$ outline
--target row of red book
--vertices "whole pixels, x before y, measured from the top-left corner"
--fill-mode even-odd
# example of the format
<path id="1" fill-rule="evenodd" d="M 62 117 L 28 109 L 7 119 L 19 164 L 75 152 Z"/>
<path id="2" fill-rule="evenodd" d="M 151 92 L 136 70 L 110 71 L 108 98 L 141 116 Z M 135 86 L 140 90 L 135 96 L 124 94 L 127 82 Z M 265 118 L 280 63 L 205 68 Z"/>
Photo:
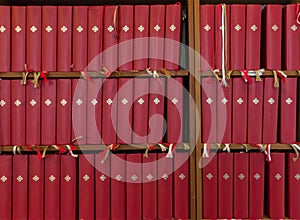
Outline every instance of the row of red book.
<path id="1" fill-rule="evenodd" d="M 227 59 L 224 61 L 228 69 L 237 70 L 255 70 L 263 68 L 274 70 L 272 69 L 300 70 L 300 21 L 297 22 L 297 18 L 299 3 L 295 4 L 279 5 L 274 4 L 264 5 L 238 4 L 226 5 L 226 21 L 223 29 L 226 29 L 224 37 L 225 41 L 222 42 L 222 5 L 200 5 L 200 32 L 201 70 L 222 69 L 222 50 L 224 45 L 226 50 L 225 52 Z"/>
<path id="2" fill-rule="evenodd" d="M 300 197 L 300 160 L 293 160 L 297 156 L 293 153 L 271 153 L 272 161 L 265 165 L 264 153 L 217 153 L 211 158 L 207 158 L 203 159 L 203 163 L 207 165 L 203 167 L 203 218 L 208 219 L 224 218 L 227 219 L 263 219 L 265 214 L 271 219 L 284 219 L 286 215 L 290 219 L 300 219 L 299 201 Z"/>
<path id="3" fill-rule="evenodd" d="M 25 86 L 20 84 L 20 80 L 0 80 L 0 145 L 16 145 L 20 146 L 31 145 L 70 144 L 72 140 L 78 138 L 76 144 L 143 144 L 147 143 L 152 144 L 165 142 L 172 143 L 182 143 L 184 94 L 183 77 L 170 78 L 91 78 L 87 81 L 83 79 L 49 79 L 37 88 L 28 81 Z"/>
<path id="4" fill-rule="evenodd" d="M 151 69 L 160 69 L 164 68 L 177 71 L 179 62 L 181 19 L 181 3 L 169 5 L 139 5 L 101 6 L 7 6 L 0 6 L 0 45 L 2 58 L 0 62 L 0 72 L 41 71 L 100 71 L 104 68 L 110 71 L 119 70 L 123 71 Z"/>
<path id="5" fill-rule="evenodd" d="M 202 77 L 202 143 L 221 143 L 258 144 L 262 143 L 267 144 L 282 143 L 291 144 L 296 142 L 297 112 L 297 77 L 289 77 L 281 81 L 280 88 L 274 88 L 274 79 L 270 77 L 261 78 L 261 81 L 256 81 L 252 78 L 252 83 L 247 83 L 240 77 L 231 78 L 228 82 L 229 87 L 223 87 L 214 77 L 210 78 Z"/>
<path id="6" fill-rule="evenodd" d="M 189 152 L 176 152 L 173 159 L 167 159 L 163 153 L 150 153 L 147 159 L 140 154 L 112 154 L 101 164 L 103 158 L 101 154 L 81 154 L 78 159 L 68 155 L 48 155 L 43 159 L 39 159 L 34 155 L 0 155 L 0 219 L 7 219 L 134 219 L 185 219 L 189 218 Z M 174 166 L 179 169 L 172 172 Z"/>

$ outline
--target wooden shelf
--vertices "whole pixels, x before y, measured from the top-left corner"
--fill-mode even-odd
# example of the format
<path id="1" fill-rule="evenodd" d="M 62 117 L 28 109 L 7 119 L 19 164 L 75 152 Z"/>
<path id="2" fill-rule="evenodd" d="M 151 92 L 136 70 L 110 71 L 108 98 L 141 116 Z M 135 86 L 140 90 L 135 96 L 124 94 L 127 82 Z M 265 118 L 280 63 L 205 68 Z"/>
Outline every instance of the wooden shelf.
<path id="1" fill-rule="evenodd" d="M 293 150 L 293 148 L 288 144 L 271 144 L 271 150 Z M 230 144 L 230 149 L 235 150 L 243 150 L 245 149 L 244 145 L 240 144 Z M 259 149 L 248 144 L 247 145 L 248 149 L 251 150 L 259 150 Z M 217 145 L 215 144 L 213 144 L 215 149 L 217 148 Z M 201 145 L 201 149 L 203 149 L 203 142 Z M 225 147 L 224 146 L 222 143 L 221 148 Z"/>
<path id="2" fill-rule="evenodd" d="M 152 77 L 145 71 L 136 71 L 126 72 L 116 71 L 109 76 L 115 78 L 120 77 Z M 82 77 L 82 76 L 81 72 L 49 72 L 47 76 L 47 78 L 78 78 Z M 22 72 L 0 72 L 0 78 L 22 78 Z M 187 70 L 180 70 L 176 71 L 168 71 L 169 74 L 173 77 L 180 76 L 180 77 L 189 75 Z M 107 78 L 102 73 L 96 72 L 88 72 L 89 76 L 89 77 L 94 78 L 100 77 L 101 78 Z M 33 73 L 29 73 L 27 78 L 33 78 Z M 159 75 L 162 77 L 166 77 L 166 75 L 162 74 Z"/>
<path id="3" fill-rule="evenodd" d="M 146 144 L 135 144 L 129 145 L 121 144 L 113 152 L 126 151 L 145 151 L 147 147 Z M 106 149 L 108 145 L 101 145 L 83 145 L 79 146 L 75 145 L 73 146 L 77 149 L 73 151 L 79 151 L 83 152 L 88 151 L 102 151 Z M 31 148 L 34 149 L 32 150 L 28 149 L 24 146 L 20 146 L 19 149 L 22 153 L 36 152 L 33 150 L 36 149 L 37 148 L 41 150 L 39 151 L 44 151 L 44 149 L 48 146 L 39 146 Z M 14 146 L 1 146 L 0 148 L 0 152 L 3 153 L 12 153 L 13 151 Z M 180 144 L 176 145 L 176 149 L 179 150 L 185 150 L 185 147 L 190 145 L 186 143 L 182 144 Z M 53 147 L 48 147 L 47 152 L 58 152 L 59 150 Z M 154 145 L 154 150 L 159 150 L 161 149 L 158 145 Z M 67 147 L 63 146 L 64 149 L 67 150 Z"/>
<path id="4" fill-rule="evenodd" d="M 295 70 L 296 71 L 287 70 L 283 70 L 284 73 L 289 77 L 296 77 L 300 76 L 299 72 Z M 213 71 L 201 71 L 200 74 L 201 78 L 202 77 L 214 76 L 212 72 Z M 272 76 L 273 78 L 273 72 L 269 70 L 266 70 L 263 74 L 262 78 L 263 77 L 270 77 Z M 241 77 L 241 75 L 240 71 L 238 71 L 234 70 L 231 74 L 231 77 L 239 77 L 237 76 Z M 220 73 L 222 72 L 218 73 L 218 76 L 222 77 L 222 73 Z"/>

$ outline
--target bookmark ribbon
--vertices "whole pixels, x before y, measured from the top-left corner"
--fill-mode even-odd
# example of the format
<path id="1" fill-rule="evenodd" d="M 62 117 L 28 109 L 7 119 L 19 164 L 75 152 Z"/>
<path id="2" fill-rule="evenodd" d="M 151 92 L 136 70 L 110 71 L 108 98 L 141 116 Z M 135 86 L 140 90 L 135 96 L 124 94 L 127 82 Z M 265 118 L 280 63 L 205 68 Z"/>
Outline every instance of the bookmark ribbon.
<path id="1" fill-rule="evenodd" d="M 210 145 L 206 143 L 204 143 L 203 149 L 202 158 L 209 158 L 210 149 Z"/>

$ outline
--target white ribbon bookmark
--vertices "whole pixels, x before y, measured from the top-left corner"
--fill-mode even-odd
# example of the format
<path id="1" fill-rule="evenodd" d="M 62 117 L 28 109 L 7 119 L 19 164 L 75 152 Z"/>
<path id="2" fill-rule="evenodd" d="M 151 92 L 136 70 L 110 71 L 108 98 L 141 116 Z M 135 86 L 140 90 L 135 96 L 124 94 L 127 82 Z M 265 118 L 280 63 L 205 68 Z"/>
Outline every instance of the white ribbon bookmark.
<path id="1" fill-rule="evenodd" d="M 223 151 L 228 151 L 226 152 L 230 153 L 230 144 L 225 144 L 225 148 L 224 146 Z"/>
<path id="2" fill-rule="evenodd" d="M 160 144 L 158 144 L 161 149 L 162 152 L 166 151 L 167 149 L 164 145 Z"/>
<path id="3" fill-rule="evenodd" d="M 208 144 L 206 143 L 204 143 L 203 151 L 202 158 L 209 158 L 208 148 Z"/>
<path id="4" fill-rule="evenodd" d="M 173 146 L 173 144 L 170 144 L 167 155 L 166 154 L 166 158 L 173 158 L 172 150 Z"/>
<path id="5" fill-rule="evenodd" d="M 74 154 L 72 150 L 70 145 L 66 145 L 66 146 L 69 151 L 69 152 L 71 155 L 72 156 L 76 158 L 78 157 L 78 154 Z"/>

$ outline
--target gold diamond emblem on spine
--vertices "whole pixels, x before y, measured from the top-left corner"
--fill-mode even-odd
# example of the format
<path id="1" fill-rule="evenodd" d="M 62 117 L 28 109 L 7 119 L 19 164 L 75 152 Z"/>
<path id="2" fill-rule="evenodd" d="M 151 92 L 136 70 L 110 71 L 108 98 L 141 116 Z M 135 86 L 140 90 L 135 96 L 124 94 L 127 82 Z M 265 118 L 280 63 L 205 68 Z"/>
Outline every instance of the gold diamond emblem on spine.
<path id="1" fill-rule="evenodd" d="M 209 105 L 213 103 L 213 99 L 209 97 L 209 98 L 206 99 L 206 101 Z"/>
<path id="2" fill-rule="evenodd" d="M 131 180 L 135 182 L 138 178 L 137 175 L 135 175 L 135 174 L 131 176 Z"/>
<path id="3" fill-rule="evenodd" d="M 236 32 L 237 31 L 240 31 L 241 29 L 241 27 L 238 23 L 235 27 Z"/>
<path id="4" fill-rule="evenodd" d="M 65 179 L 66 183 L 67 182 L 71 181 L 71 177 L 68 175 L 66 175 L 64 179 Z"/>
<path id="5" fill-rule="evenodd" d="M 83 180 L 87 182 L 90 178 L 86 173 L 83 177 Z"/>
<path id="6" fill-rule="evenodd" d="M 65 26 L 62 26 L 60 30 L 64 33 L 69 29 Z"/>
<path id="7" fill-rule="evenodd" d="M 255 100 L 254 98 L 252 102 L 256 105 L 259 103 L 259 99 L 255 98 Z"/>
<path id="8" fill-rule="evenodd" d="M 102 182 L 104 182 L 106 180 L 106 176 L 102 174 L 100 177 L 99 177 Z"/>
<path id="9" fill-rule="evenodd" d="M 297 30 L 297 26 L 296 25 L 292 25 L 294 26 L 291 26 L 291 30 L 295 32 Z"/>
<path id="10" fill-rule="evenodd" d="M 298 172 L 295 176 L 295 178 L 298 182 L 300 179 L 300 174 Z"/>
<path id="11" fill-rule="evenodd" d="M 52 102 L 50 101 L 52 100 L 47 99 L 45 102 L 46 105 L 49 106 L 50 106 Z"/>
<path id="12" fill-rule="evenodd" d="M 204 27 L 204 28 L 207 32 L 210 31 L 211 28 L 210 25 L 206 24 Z"/>
<path id="13" fill-rule="evenodd" d="M 34 25 L 30 28 L 31 32 L 35 33 L 37 30 L 37 29 Z"/>
<path id="14" fill-rule="evenodd" d="M 3 107 L 6 105 L 6 102 L 3 100 L 0 101 L 0 106 Z"/>
<path id="15" fill-rule="evenodd" d="M 20 100 L 17 99 L 14 103 L 18 108 L 21 104 L 22 104 Z"/>
<path id="16" fill-rule="evenodd" d="M 174 99 L 173 97 L 172 102 L 175 106 L 178 102 L 179 101 L 175 98 Z"/>
<path id="17" fill-rule="evenodd" d="M 49 33 L 52 31 L 52 27 L 50 26 L 48 26 L 44 29 Z"/>
<path id="18" fill-rule="evenodd" d="M 7 30 L 6 29 L 5 26 L 1 25 L 3 26 L 0 26 L 0 32 L 3 33 Z"/>
<path id="19" fill-rule="evenodd" d="M 258 28 L 256 25 L 252 25 L 251 28 L 251 29 L 254 33 Z"/>
<path id="20" fill-rule="evenodd" d="M 154 177 L 150 174 L 148 174 L 146 178 L 147 178 L 147 180 L 151 181 L 153 178 Z"/>
<path id="21" fill-rule="evenodd" d="M 65 106 L 67 103 L 68 102 L 64 99 L 62 99 L 60 103 L 61 103 L 62 106 Z"/>
<path id="22" fill-rule="evenodd" d="M 77 99 L 76 102 L 76 103 L 79 107 L 83 102 L 81 99 Z"/>
<path id="23" fill-rule="evenodd" d="M 106 103 L 109 105 L 111 105 L 113 102 L 110 98 L 106 100 Z"/>
<path id="24" fill-rule="evenodd" d="M 176 30 L 176 26 L 173 24 L 168 28 L 173 32 Z"/>
<path id="25" fill-rule="evenodd" d="M 37 102 L 33 99 L 30 101 L 30 105 L 32 106 L 35 106 Z"/>
<path id="26" fill-rule="evenodd" d="M 38 182 L 39 181 L 39 177 L 36 175 L 31 179 L 35 182 Z"/>
<path id="27" fill-rule="evenodd" d="M 97 26 L 93 26 L 92 31 L 96 33 L 99 29 Z"/>
<path id="28" fill-rule="evenodd" d="M 280 180 L 282 176 L 278 173 L 275 175 L 275 178 L 278 180 Z"/>
<path id="29" fill-rule="evenodd" d="M 242 103 L 243 105 L 244 100 L 241 98 L 240 97 L 237 101 L 237 103 L 241 105 Z"/>
<path id="30" fill-rule="evenodd" d="M 56 178 L 54 175 L 50 175 L 49 178 L 50 181 L 53 182 L 57 179 Z"/>
<path id="31" fill-rule="evenodd" d="M 110 32 L 112 32 L 114 29 L 111 25 L 106 29 Z"/>
<path id="32" fill-rule="evenodd" d="M 15 31 L 18 33 L 22 31 L 20 30 L 22 30 L 20 26 L 16 26 Z"/>
<path id="33" fill-rule="evenodd" d="M 82 26 L 78 26 L 76 30 L 80 33 L 84 30 Z"/>
<path id="34" fill-rule="evenodd" d="M 206 175 L 207 179 L 211 180 L 214 176 L 210 173 L 209 173 Z"/>
<path id="35" fill-rule="evenodd" d="M 121 181 L 122 177 L 122 176 L 118 174 L 115 179 L 119 181 Z"/>
<path id="36" fill-rule="evenodd" d="M 144 99 L 142 98 L 141 97 L 138 101 L 138 102 L 141 106 L 144 102 Z"/>
<path id="37" fill-rule="evenodd" d="M 155 25 L 154 28 L 154 29 L 157 33 L 160 29 L 160 26 L 159 25 Z"/>
<path id="38" fill-rule="evenodd" d="M 241 174 L 240 173 L 238 177 L 240 180 L 244 180 L 245 179 L 245 175 L 242 173 Z"/>
<path id="39" fill-rule="evenodd" d="M 18 182 L 22 182 L 23 181 L 23 177 L 20 175 L 16 178 Z"/>
<path id="40" fill-rule="evenodd" d="M 144 31 L 144 28 L 141 24 L 138 28 L 139 31 L 142 32 Z"/>
<path id="41" fill-rule="evenodd" d="M 179 175 L 179 178 L 182 180 L 184 180 L 186 176 L 182 173 Z"/>
<path id="42" fill-rule="evenodd" d="M 286 103 L 289 105 L 292 104 L 293 100 L 291 98 L 287 98 L 289 99 L 286 99 Z"/>
<path id="43" fill-rule="evenodd" d="M 229 100 L 224 97 L 221 101 L 224 105 L 227 104 L 228 101 Z"/>
<path id="44" fill-rule="evenodd" d="M 128 102 L 129 101 L 125 98 L 123 98 L 121 102 L 122 102 L 123 105 L 126 105 Z"/>
<path id="45" fill-rule="evenodd" d="M 95 98 L 91 101 L 91 104 L 95 106 L 98 102 Z"/>
<path id="46" fill-rule="evenodd" d="M 129 31 L 129 27 L 126 25 L 122 28 L 124 32 L 128 32 Z"/>
<path id="47" fill-rule="evenodd" d="M 0 179 L 4 184 L 7 180 L 7 178 L 4 174 Z"/>
<path id="48" fill-rule="evenodd" d="M 261 177 L 257 172 L 254 176 L 254 179 L 259 180 Z"/>
<path id="49" fill-rule="evenodd" d="M 276 32 L 279 28 L 276 24 L 272 26 L 272 30 Z"/>
<path id="50" fill-rule="evenodd" d="M 271 105 L 275 103 L 275 100 L 272 98 L 271 97 L 268 101 L 270 105 L 271 103 Z"/>
<path id="51" fill-rule="evenodd" d="M 223 179 L 228 180 L 230 177 L 226 172 L 223 176 Z"/>
<path id="52" fill-rule="evenodd" d="M 162 175 L 162 177 L 165 181 L 166 180 L 168 179 L 168 175 L 166 173 Z"/>
<path id="53" fill-rule="evenodd" d="M 156 97 L 153 101 L 157 106 L 160 102 L 161 101 L 157 98 Z"/>

